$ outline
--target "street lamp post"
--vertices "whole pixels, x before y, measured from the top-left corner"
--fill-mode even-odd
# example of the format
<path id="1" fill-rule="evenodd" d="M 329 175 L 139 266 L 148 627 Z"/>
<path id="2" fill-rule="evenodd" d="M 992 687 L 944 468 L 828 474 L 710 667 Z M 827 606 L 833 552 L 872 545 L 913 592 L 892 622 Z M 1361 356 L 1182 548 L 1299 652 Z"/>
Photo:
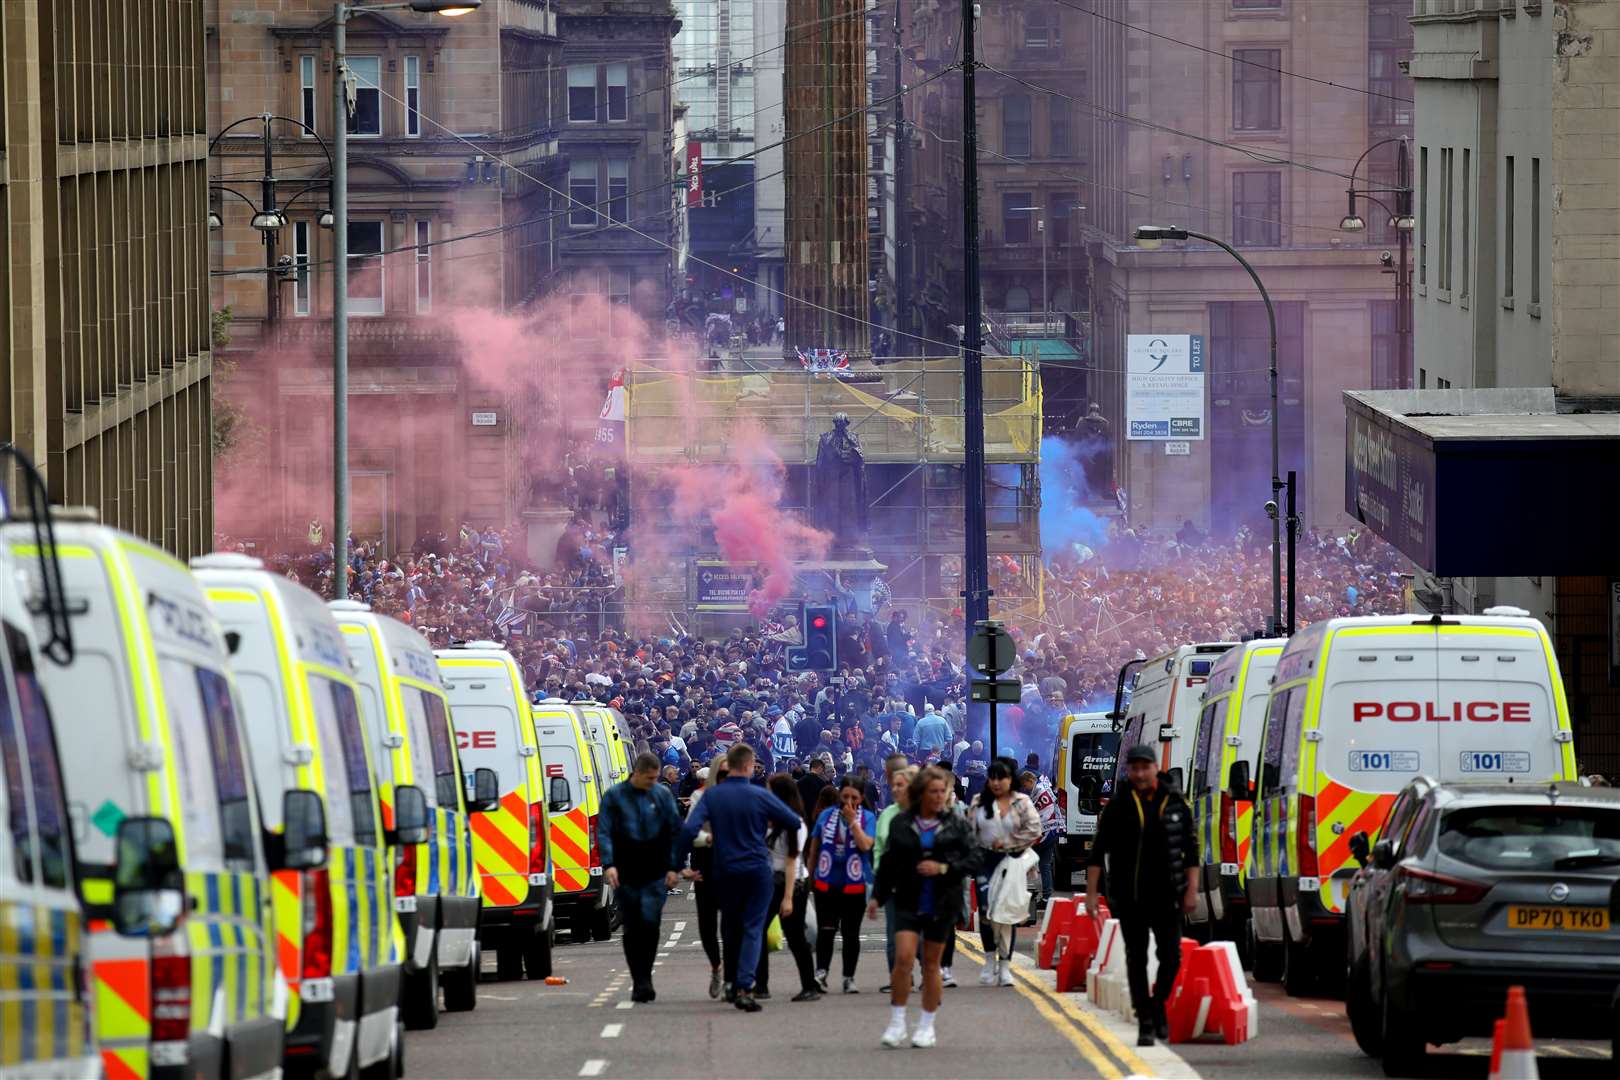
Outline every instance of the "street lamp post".
<path id="1" fill-rule="evenodd" d="M 1410 388 L 1412 381 L 1410 240 L 1415 224 L 1408 143 L 1404 136 L 1384 139 L 1369 146 L 1358 159 L 1352 170 L 1350 186 L 1347 190 L 1348 210 L 1340 223 L 1340 229 L 1347 232 L 1365 231 L 1366 221 L 1358 214 L 1356 202 L 1358 195 L 1384 210 L 1388 216 L 1388 224 L 1395 229 L 1397 236 L 1397 262 L 1394 268 L 1397 308 L 1398 371 L 1395 378 L 1396 388 Z M 1390 189 L 1355 188 L 1355 178 L 1360 165 L 1372 151 L 1391 142 L 1398 143 L 1396 188 Z M 1376 194 L 1394 195 L 1394 210 L 1375 197 Z"/>
<path id="2" fill-rule="evenodd" d="M 1268 636 L 1275 636 L 1283 625 L 1281 571 L 1282 550 L 1280 500 L 1283 483 L 1280 477 L 1280 423 L 1276 317 L 1272 299 L 1254 267 L 1234 248 L 1216 237 L 1179 227 L 1144 225 L 1136 229 L 1135 238 L 1143 247 L 1156 248 L 1165 240 L 1199 239 L 1218 246 L 1234 258 L 1248 273 L 1261 295 L 1267 311 L 1269 330 L 1270 429 L 1271 435 L 1271 498 L 1265 507 L 1272 524 L 1272 613 L 1268 628 Z"/>
<path id="3" fill-rule="evenodd" d="M 452 17 L 468 14 L 481 6 L 482 0 L 394 0 L 382 3 L 347 3 L 335 0 L 333 21 L 334 149 L 332 208 L 334 217 L 333 338 L 333 458 L 334 480 L 333 515 L 334 598 L 347 598 L 347 579 L 350 493 L 347 456 L 348 446 L 348 385 L 347 284 L 348 236 L 347 139 L 349 122 L 346 62 L 346 23 L 353 15 L 392 9 L 403 9 Z"/>

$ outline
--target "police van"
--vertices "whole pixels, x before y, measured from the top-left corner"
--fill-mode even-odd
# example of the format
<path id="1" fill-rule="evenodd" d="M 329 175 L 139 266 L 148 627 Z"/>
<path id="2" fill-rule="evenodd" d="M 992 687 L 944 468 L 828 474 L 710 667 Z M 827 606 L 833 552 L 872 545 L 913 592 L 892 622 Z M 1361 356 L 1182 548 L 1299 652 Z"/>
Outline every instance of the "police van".
<path id="1" fill-rule="evenodd" d="M 392 792 L 396 785 L 414 786 L 424 792 L 429 826 L 425 843 L 396 847 L 393 870 L 394 902 L 405 938 L 405 984 L 401 1004 L 408 1029 L 431 1029 L 437 1025 L 441 984 L 446 1011 L 469 1011 L 476 1008 L 480 953 L 476 938 L 480 908 L 470 811 L 486 812 L 498 806 L 498 777 L 487 767 L 462 777 L 444 684 L 430 644 L 418 631 L 355 600 L 329 602 L 353 661 L 372 745 L 382 748 L 375 760 L 386 822 L 393 820 Z"/>
<path id="2" fill-rule="evenodd" d="M 70 663 L 40 663 L 37 672 L 51 706 L 88 925 L 96 1034 L 104 1070 L 108 1076 L 261 1076 L 280 1069 L 288 994 L 277 966 L 266 847 L 245 736 L 246 722 L 223 636 L 199 586 L 183 564 L 143 540 L 98 524 L 92 509 L 52 509 L 55 543 L 75 645 Z M 33 529 L 9 522 L 0 535 L 25 572 L 40 550 Z M 325 852 L 311 843 L 308 858 Z"/>
<path id="3" fill-rule="evenodd" d="M 304 848 L 310 836 L 324 837 L 328 857 L 313 867 L 300 858 L 274 869 L 272 893 L 282 971 L 291 991 L 285 1055 L 289 1068 L 345 1074 L 352 1060 L 362 1069 L 379 1069 L 404 1052 L 399 1012 L 403 942 L 393 904 L 390 845 L 413 842 L 427 829 L 423 792 L 403 785 L 392 792 L 393 822 L 384 822 L 350 658 L 337 624 L 317 594 L 245 555 L 220 553 L 192 559 L 192 567 L 233 647 L 231 664 L 241 688 L 253 779 L 268 802 L 264 817 L 272 848 Z"/>
<path id="4" fill-rule="evenodd" d="M 1196 937 L 1236 941 L 1245 952 L 1247 907 L 1243 870 L 1251 841 L 1253 801 L 1233 798 L 1225 780 L 1234 762 L 1252 757 L 1262 735 L 1273 674 L 1287 639 L 1263 638 L 1246 641 L 1223 654 L 1209 674 L 1193 740 L 1193 755 L 1187 793 L 1193 812 L 1201 859 L 1198 904 L 1188 920 Z"/>
<path id="5" fill-rule="evenodd" d="M 1160 768 L 1169 783 L 1183 791 L 1192 756 L 1193 736 L 1204 690 L 1214 665 L 1236 642 L 1212 642 L 1183 645 L 1141 663 L 1132 675 L 1128 706 L 1123 699 L 1123 685 L 1113 716 L 1123 717 L 1119 758 L 1114 771 L 1114 789 L 1122 791 L 1125 784 L 1125 763 L 1123 751 L 1141 743 L 1160 748 Z"/>
<path id="6" fill-rule="evenodd" d="M 1493 608 L 1482 615 L 1349 617 L 1314 624 L 1290 638 L 1274 674 L 1264 735 L 1252 770 L 1239 761 L 1227 786 L 1240 795 L 1255 781 L 1256 816 L 1247 877 L 1257 976 L 1282 977 L 1289 993 L 1302 993 L 1320 979 L 1343 976 L 1344 901 L 1357 867 L 1349 843 L 1359 832 L 1373 840 L 1389 806 L 1406 783 L 1420 774 L 1442 782 L 1490 781 L 1536 784 L 1577 779 L 1568 706 L 1551 640 L 1541 623 L 1522 610 Z"/>
<path id="7" fill-rule="evenodd" d="M 36 649 L 31 620 L 17 587 L 16 567 L 9 551 L 0 547 L 0 728 L 0 815 L 9 826 L 0 832 L 0 972 L 7 973 L 0 1001 L 0 1077 L 75 1078 L 100 1074 L 88 995 L 90 965 L 61 766 L 47 704 L 38 678 L 37 665 L 50 662 Z M 52 631 L 46 647 L 60 662 L 72 662 L 72 635 L 59 585 L 59 567 L 54 564 L 37 577 L 47 589 L 42 607 Z M 51 560 L 47 520 L 36 520 L 36 549 L 42 559 Z M 21 460 L 30 485 L 38 485 L 38 475 L 25 458 Z M 31 494 L 44 495 L 41 484 Z"/>
<path id="8" fill-rule="evenodd" d="M 507 650 L 493 641 L 473 641 L 434 653 L 446 688 L 463 769 L 490 769 L 498 776 L 498 800 L 494 809 L 472 815 L 474 858 L 483 897 L 477 939 L 496 952 L 499 979 L 543 979 L 551 974 L 555 929 L 552 831 L 543 797 L 541 754 L 518 665 Z"/>
<path id="9" fill-rule="evenodd" d="M 551 697 L 533 704 L 534 722 L 545 760 L 546 796 L 551 818 L 551 841 L 556 870 L 556 892 L 560 920 L 567 921 L 573 941 L 607 940 L 612 931 L 612 889 L 605 883 L 596 834 L 601 794 L 602 752 L 590 736 L 588 722 L 581 707 Z"/>
<path id="10" fill-rule="evenodd" d="M 623 716 L 616 708 L 589 702 L 583 702 L 576 705 L 591 741 L 602 753 L 597 759 L 596 777 L 604 778 L 601 787 L 603 791 L 629 777 L 635 754 L 633 737 Z"/>
<path id="11" fill-rule="evenodd" d="M 1052 758 L 1054 791 L 1063 828 L 1056 851 L 1056 882 L 1064 887 L 1071 883 L 1070 875 L 1084 865 L 1097 831 L 1097 821 L 1115 770 L 1120 737 L 1105 711 L 1065 715 L 1059 725 L 1058 737 Z"/>

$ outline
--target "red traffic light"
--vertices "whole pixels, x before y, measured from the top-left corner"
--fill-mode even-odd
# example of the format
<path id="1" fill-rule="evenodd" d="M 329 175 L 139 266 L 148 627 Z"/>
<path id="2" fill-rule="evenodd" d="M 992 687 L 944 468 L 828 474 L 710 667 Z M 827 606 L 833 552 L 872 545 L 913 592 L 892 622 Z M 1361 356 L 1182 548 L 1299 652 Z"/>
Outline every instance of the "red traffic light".
<path id="1" fill-rule="evenodd" d="M 828 625 L 828 621 L 826 617 L 821 615 L 815 615 L 810 621 L 811 628 L 816 629 L 824 629 Z"/>

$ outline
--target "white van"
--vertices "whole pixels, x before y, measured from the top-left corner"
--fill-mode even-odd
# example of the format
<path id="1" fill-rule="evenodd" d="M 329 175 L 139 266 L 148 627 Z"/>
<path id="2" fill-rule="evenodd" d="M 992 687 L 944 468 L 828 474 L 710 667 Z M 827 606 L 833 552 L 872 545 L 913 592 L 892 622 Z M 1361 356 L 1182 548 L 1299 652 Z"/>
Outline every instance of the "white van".
<path id="1" fill-rule="evenodd" d="M 1275 670 L 1264 735 L 1257 757 L 1256 816 L 1247 877 L 1257 973 L 1273 976 L 1277 959 L 1289 993 L 1302 993 L 1320 978 L 1343 975 L 1344 900 L 1359 862 L 1352 854 L 1352 838 L 1371 844 L 1397 793 L 1419 774 L 1443 782 L 1485 781 L 1536 784 L 1577 780 L 1569 711 L 1551 640 L 1542 624 L 1520 609 L 1491 609 L 1484 615 L 1430 616 L 1407 615 L 1336 618 L 1310 626 L 1290 639 Z M 1239 762 L 1231 788 L 1250 787 L 1248 772 Z"/>
<path id="2" fill-rule="evenodd" d="M 544 759 L 556 880 L 555 894 L 559 910 L 559 921 L 566 921 L 573 941 L 606 940 L 611 934 L 613 915 L 613 890 L 605 883 L 596 832 L 608 752 L 593 739 L 583 707 L 549 697 L 532 705 L 533 722 Z"/>
<path id="3" fill-rule="evenodd" d="M 1131 676 L 1131 691 L 1128 707 L 1116 701 L 1115 715 L 1124 712 L 1113 789 L 1123 789 L 1125 769 L 1124 751 L 1137 744 L 1158 745 L 1161 751 L 1160 770 L 1172 784 L 1183 792 L 1193 756 L 1195 730 L 1204 690 L 1216 662 L 1236 642 L 1210 642 L 1183 645 L 1143 662 Z"/>
<path id="4" fill-rule="evenodd" d="M 1090 712 L 1066 715 L 1060 723 L 1057 743 L 1052 758 L 1054 791 L 1063 825 L 1056 853 L 1056 882 L 1062 886 L 1069 886 L 1073 872 L 1083 867 L 1096 834 L 1098 818 L 1116 767 L 1120 738 L 1107 712 Z"/>

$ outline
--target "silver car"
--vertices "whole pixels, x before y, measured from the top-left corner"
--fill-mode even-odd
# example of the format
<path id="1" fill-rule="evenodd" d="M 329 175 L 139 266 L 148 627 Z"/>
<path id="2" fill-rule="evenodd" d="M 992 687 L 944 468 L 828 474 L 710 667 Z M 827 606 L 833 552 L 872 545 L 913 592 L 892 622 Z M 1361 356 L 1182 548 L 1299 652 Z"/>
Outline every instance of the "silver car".
<path id="1" fill-rule="evenodd" d="M 1508 986 L 1525 986 L 1533 1031 L 1539 1037 L 1620 1039 L 1615 1003 L 1620 981 L 1620 790 L 1561 783 L 1537 786 L 1440 784 L 1419 778 L 1398 795 L 1374 845 L 1357 833 L 1349 844 L 1364 866 L 1352 883 L 1348 900 L 1347 1009 L 1357 1041 L 1367 1054 L 1381 1057 L 1387 1075 L 1405 1075 L 1420 1068 L 1428 1046 L 1491 1033 L 1494 1021 L 1503 1015 Z"/>

